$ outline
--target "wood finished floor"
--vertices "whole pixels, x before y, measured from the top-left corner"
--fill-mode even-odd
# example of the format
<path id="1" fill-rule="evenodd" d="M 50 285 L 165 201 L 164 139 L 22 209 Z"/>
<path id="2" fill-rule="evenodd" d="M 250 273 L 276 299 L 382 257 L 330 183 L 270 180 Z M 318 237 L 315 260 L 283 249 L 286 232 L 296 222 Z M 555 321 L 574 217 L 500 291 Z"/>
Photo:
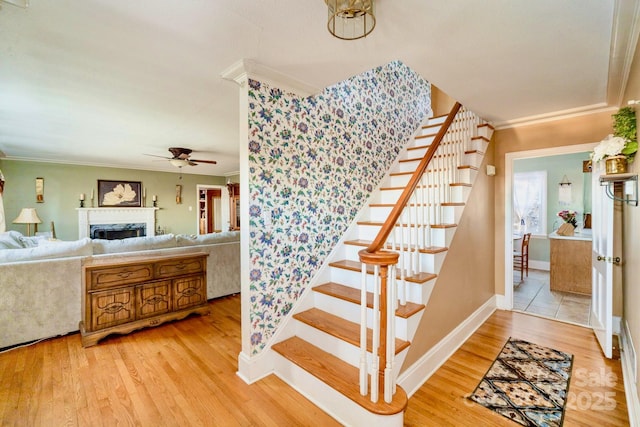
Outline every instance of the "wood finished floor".
<path id="1" fill-rule="evenodd" d="M 274 375 L 247 386 L 236 374 L 238 354 L 240 350 L 240 297 L 235 296 L 218 299 L 211 303 L 212 315 L 199 316 L 122 336 L 109 337 L 96 346 L 84 349 L 77 334 L 53 339 L 0 354 L 0 426 L 111 426 L 115 425 L 162 426 L 334 426 L 339 424 Z M 627 426 L 628 422 L 620 362 L 603 359 L 590 329 L 516 313 L 498 311 L 410 398 L 405 417 L 406 426 L 511 426 L 518 425 L 466 399 L 489 367 L 509 336 L 527 340 L 574 354 L 574 369 L 569 391 L 569 404 L 564 426 Z M 598 400 L 602 395 L 614 400 Z"/>

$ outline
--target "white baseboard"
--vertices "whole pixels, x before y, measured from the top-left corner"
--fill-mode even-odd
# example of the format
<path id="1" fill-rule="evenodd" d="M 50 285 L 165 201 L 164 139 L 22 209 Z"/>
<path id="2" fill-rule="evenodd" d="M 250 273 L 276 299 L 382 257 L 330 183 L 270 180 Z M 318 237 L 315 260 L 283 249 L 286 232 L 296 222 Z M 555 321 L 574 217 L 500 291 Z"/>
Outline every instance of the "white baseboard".
<path id="1" fill-rule="evenodd" d="M 496 308 L 502 310 L 512 310 L 513 308 L 512 301 L 507 301 L 507 299 L 505 295 L 496 294 L 495 297 L 496 304 Z"/>
<path id="2" fill-rule="evenodd" d="M 397 382 L 407 393 L 410 398 L 433 374 L 486 320 L 496 309 L 498 295 L 495 295 L 480 307 L 416 362 L 400 375 Z"/>
<path id="3" fill-rule="evenodd" d="M 637 390 L 637 386 L 636 355 L 628 328 L 628 324 L 625 323 L 621 335 L 622 342 L 621 345 L 621 358 L 625 392 L 629 418 L 629 426 L 640 426 L 640 401 Z"/>
<path id="4" fill-rule="evenodd" d="M 240 351 L 238 358 L 238 370 L 236 374 L 247 383 L 251 384 L 273 373 L 274 369 L 274 357 L 273 352 L 270 348 L 265 350 L 257 356 L 249 357 L 244 353 Z"/>
<path id="5" fill-rule="evenodd" d="M 533 260 L 529 260 L 529 268 L 532 269 L 539 270 L 550 271 L 550 262 Z"/>

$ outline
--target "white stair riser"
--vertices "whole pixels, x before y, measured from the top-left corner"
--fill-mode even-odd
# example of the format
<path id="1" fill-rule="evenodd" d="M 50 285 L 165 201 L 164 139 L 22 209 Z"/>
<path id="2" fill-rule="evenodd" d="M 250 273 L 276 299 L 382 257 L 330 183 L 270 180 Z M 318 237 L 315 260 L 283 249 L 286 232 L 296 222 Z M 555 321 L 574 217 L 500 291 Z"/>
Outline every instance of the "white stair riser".
<path id="1" fill-rule="evenodd" d="M 403 212 L 403 222 L 407 222 L 421 224 L 434 222 L 428 221 L 434 214 L 436 207 L 430 206 L 425 207 L 421 206 L 410 206 L 404 210 L 406 211 L 407 209 L 411 212 Z M 368 220 L 374 222 L 384 222 L 393 208 L 392 206 L 375 206 L 370 207 Z M 440 209 L 445 221 L 452 222 L 457 222 L 461 215 L 462 211 L 459 207 L 449 206 L 442 206 Z"/>
<path id="2" fill-rule="evenodd" d="M 484 155 L 479 152 L 475 152 L 471 153 L 466 153 L 465 155 L 465 159 L 463 163 L 466 165 L 469 165 L 477 168 L 481 166 L 483 159 Z"/>
<path id="3" fill-rule="evenodd" d="M 418 158 L 422 158 L 426 153 L 428 149 L 430 144 L 433 141 L 429 140 L 422 139 L 417 141 L 409 146 L 414 147 L 421 147 L 416 149 L 408 150 L 405 152 L 401 153 L 400 159 Z"/>
<path id="4" fill-rule="evenodd" d="M 454 229 L 439 229 L 431 228 L 431 246 L 448 247 L 452 240 L 445 240 L 453 237 Z M 363 240 L 373 241 L 377 235 L 381 227 L 372 225 L 359 225 L 357 229 L 357 235 L 355 238 Z M 402 242 L 410 242 L 410 237 L 408 227 L 401 227 L 402 231 Z M 399 242 L 400 238 L 399 233 L 396 233 L 396 242 Z M 452 235 L 447 235 L 446 232 L 448 232 Z"/>
<path id="5" fill-rule="evenodd" d="M 334 355 L 349 364 L 355 367 L 359 367 L 360 359 L 360 347 L 353 345 L 302 322 L 296 321 L 296 335 L 302 339 L 325 351 Z M 396 377 L 398 375 L 401 365 L 396 362 L 393 372 Z M 370 366 L 371 354 L 367 351 L 367 365 Z M 407 352 L 406 348 L 403 352 L 396 355 L 396 361 L 400 354 Z"/>
<path id="6" fill-rule="evenodd" d="M 428 187 L 418 186 L 415 192 L 420 193 L 424 191 L 425 195 L 417 194 L 418 199 L 419 201 L 422 197 L 432 201 L 435 196 L 436 192 L 438 192 L 437 202 L 458 202 L 458 200 L 451 199 L 447 200 L 450 194 L 446 192 L 449 187 L 445 184 L 436 184 Z M 379 196 L 373 198 L 372 203 L 389 204 L 396 204 L 404 188 L 399 188 L 395 186 L 393 188 L 387 187 L 383 190 L 379 192 Z M 453 195 L 452 190 L 449 190 L 451 195 Z"/>
<path id="7" fill-rule="evenodd" d="M 452 186 L 451 189 L 451 202 L 456 203 L 466 203 L 470 193 L 472 187 L 462 186 Z"/>
<path id="8" fill-rule="evenodd" d="M 382 416 L 371 413 L 352 401 L 308 372 L 276 353 L 274 370 L 277 376 L 292 386 L 334 418 L 347 425 L 366 425 L 370 426 L 383 425 L 390 427 L 403 427 L 403 412 L 388 416 Z"/>
<path id="9" fill-rule="evenodd" d="M 327 312 L 333 314 L 351 322 L 360 323 L 360 305 L 346 301 L 324 294 L 316 292 L 314 296 L 315 307 Z M 408 340 L 408 319 L 396 316 L 395 320 L 396 336 L 401 339 Z M 373 310 L 368 308 L 367 311 L 367 325 L 370 329 L 372 325 L 372 316 Z"/>
<path id="10" fill-rule="evenodd" d="M 361 277 L 361 273 L 349 270 L 338 268 L 331 268 L 331 281 L 337 283 L 357 289 L 360 289 Z M 417 303 L 423 303 L 423 289 L 425 285 L 407 281 L 405 290 L 406 300 Z M 367 291 L 372 293 L 374 288 L 373 279 L 373 275 L 369 274 L 367 277 Z M 397 275 L 398 283 L 400 285 L 400 275 Z"/>
<path id="11" fill-rule="evenodd" d="M 488 146 L 489 142 L 490 141 L 480 138 L 476 138 L 478 139 L 473 139 L 469 142 L 468 146 L 468 150 L 478 150 L 486 153 L 486 150 Z"/>
<path id="12" fill-rule="evenodd" d="M 441 124 L 445 122 L 447 117 L 445 114 L 444 116 L 434 117 L 429 118 L 428 120 L 428 124 L 430 125 L 437 124 Z"/>
<path id="13" fill-rule="evenodd" d="M 439 271 L 446 256 L 446 251 L 434 254 L 426 253 L 409 253 L 402 251 L 400 251 L 401 256 L 399 260 L 399 266 L 401 262 L 405 269 L 409 268 L 411 262 L 414 265 L 419 265 L 420 271 L 438 274 Z M 345 245 L 345 258 L 349 260 L 359 261 L 358 251 L 364 248 L 360 246 L 350 245 Z"/>
<path id="14" fill-rule="evenodd" d="M 464 183 L 473 184 L 478 173 L 478 170 L 473 169 L 469 168 L 464 168 L 466 169 L 460 169 L 458 172 L 458 178 L 456 181 L 460 183 Z"/>
<path id="15" fill-rule="evenodd" d="M 489 140 L 491 139 L 493 132 L 489 126 L 478 126 L 476 131 L 477 135 L 475 136 L 479 136 L 487 138 Z"/>

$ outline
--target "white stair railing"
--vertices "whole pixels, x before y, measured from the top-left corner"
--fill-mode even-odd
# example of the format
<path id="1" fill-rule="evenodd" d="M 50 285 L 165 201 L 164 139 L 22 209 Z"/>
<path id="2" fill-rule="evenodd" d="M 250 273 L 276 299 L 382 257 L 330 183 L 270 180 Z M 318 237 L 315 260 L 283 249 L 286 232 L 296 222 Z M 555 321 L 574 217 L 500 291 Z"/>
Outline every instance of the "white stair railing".
<path id="1" fill-rule="evenodd" d="M 362 266 L 360 357 L 360 393 L 365 396 L 369 390 L 371 401 L 378 402 L 380 387 L 386 402 L 391 402 L 396 389 L 395 379 L 393 374 L 395 355 L 395 313 L 397 306 L 407 304 L 409 289 L 408 278 L 425 270 L 422 253 L 433 246 L 432 226 L 444 222 L 443 204 L 452 201 L 451 184 L 460 181 L 459 168 L 462 164 L 471 139 L 481 121 L 475 114 L 456 104 L 440 131 L 432 143 L 437 149 L 429 148 L 416 172 L 390 214 L 390 218 L 398 217 L 392 227 L 387 227 L 389 220 L 371 245 L 359 253 Z M 373 333 L 371 358 L 367 359 L 367 284 L 373 291 L 373 311 L 371 327 Z M 368 283 L 367 265 L 373 265 L 373 281 Z M 382 388 L 379 382 L 380 376 L 383 380 Z M 370 388 L 368 379 L 371 375 Z"/>

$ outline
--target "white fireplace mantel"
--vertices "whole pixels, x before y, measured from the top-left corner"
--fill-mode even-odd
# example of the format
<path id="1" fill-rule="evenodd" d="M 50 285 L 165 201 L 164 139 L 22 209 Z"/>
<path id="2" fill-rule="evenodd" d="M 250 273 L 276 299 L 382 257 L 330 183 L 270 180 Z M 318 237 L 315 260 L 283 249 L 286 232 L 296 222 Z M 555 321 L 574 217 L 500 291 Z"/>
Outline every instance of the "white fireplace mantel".
<path id="1" fill-rule="evenodd" d="M 90 225 L 107 224 L 146 223 L 146 236 L 155 236 L 155 213 L 159 208 L 155 207 L 135 208 L 137 207 L 115 208 L 76 208 L 78 214 L 79 238 L 90 237 Z"/>

